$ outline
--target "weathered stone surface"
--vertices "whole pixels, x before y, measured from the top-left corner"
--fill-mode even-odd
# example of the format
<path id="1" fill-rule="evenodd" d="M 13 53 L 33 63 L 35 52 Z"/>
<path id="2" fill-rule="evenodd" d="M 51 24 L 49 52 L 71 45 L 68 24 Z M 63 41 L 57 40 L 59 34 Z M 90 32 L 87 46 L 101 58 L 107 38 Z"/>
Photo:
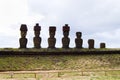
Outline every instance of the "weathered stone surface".
<path id="1" fill-rule="evenodd" d="M 94 39 L 89 39 L 88 42 L 88 46 L 89 44 L 88 48 L 90 49 L 94 49 Z"/>
<path id="2" fill-rule="evenodd" d="M 35 37 L 33 38 L 34 48 L 41 48 L 41 36 L 40 38 L 39 34 L 40 36 L 41 26 L 39 26 L 38 22 L 34 27 L 34 31 Z"/>
<path id="3" fill-rule="evenodd" d="M 27 42 L 28 42 L 27 38 L 21 38 L 19 39 L 20 47 L 21 48 L 27 48 Z"/>
<path id="4" fill-rule="evenodd" d="M 78 38 L 75 38 L 75 39 L 76 48 L 82 48 L 83 40 L 82 38 L 81 40 L 82 34 L 81 32 L 76 32 L 76 37 Z"/>
<path id="5" fill-rule="evenodd" d="M 27 29 L 28 31 L 27 26 L 26 24 L 22 24 L 20 28 L 21 34 L 21 38 L 25 38 L 27 34 Z"/>
<path id="6" fill-rule="evenodd" d="M 48 48 L 55 48 L 56 40 L 56 38 L 54 38 L 56 30 L 56 27 L 54 26 L 50 26 L 49 29 L 49 33 L 50 37 L 48 39 Z"/>
<path id="7" fill-rule="evenodd" d="M 106 48 L 106 47 L 105 43 L 100 43 L 100 48 Z"/>
<path id="8" fill-rule="evenodd" d="M 69 31 L 68 32 L 70 31 L 70 26 L 69 28 L 68 24 L 65 24 L 65 26 L 63 26 L 63 32 Z"/>
<path id="9" fill-rule="evenodd" d="M 21 34 L 21 38 L 19 40 L 20 48 L 26 48 L 27 43 L 28 41 L 26 37 L 27 33 L 27 29 L 28 31 L 27 26 L 26 24 L 22 24 L 20 28 Z"/>
<path id="10" fill-rule="evenodd" d="M 65 23 L 65 26 L 63 26 L 63 33 L 64 37 L 62 39 L 62 48 L 69 48 L 70 38 L 68 37 L 69 35 L 70 28 L 67 23 L 66 25 Z"/>
<path id="11" fill-rule="evenodd" d="M 27 25 L 25 24 L 21 24 L 20 31 L 27 31 L 28 29 L 27 30 Z"/>
<path id="12" fill-rule="evenodd" d="M 34 44 L 34 48 L 41 48 L 41 38 L 39 37 L 35 37 L 33 38 Z"/>
<path id="13" fill-rule="evenodd" d="M 34 31 L 41 31 L 41 26 L 39 26 L 38 22 L 34 27 Z"/>

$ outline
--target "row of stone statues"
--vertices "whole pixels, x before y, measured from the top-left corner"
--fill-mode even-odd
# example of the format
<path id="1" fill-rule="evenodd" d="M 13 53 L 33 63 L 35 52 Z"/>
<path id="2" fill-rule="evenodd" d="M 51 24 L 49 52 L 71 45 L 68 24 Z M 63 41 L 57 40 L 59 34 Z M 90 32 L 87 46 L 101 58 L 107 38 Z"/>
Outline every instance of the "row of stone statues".
<path id="1" fill-rule="evenodd" d="M 33 38 L 34 48 L 41 48 L 41 37 L 40 36 L 41 26 L 39 26 L 38 22 L 34 27 L 34 33 L 35 37 Z M 21 48 L 28 48 L 26 46 L 28 41 L 26 37 L 27 32 L 28 28 L 27 30 L 27 25 L 23 24 L 22 24 L 20 28 L 21 34 L 21 38 L 19 39 L 20 47 Z M 63 26 L 63 33 L 64 37 L 62 39 L 62 48 L 69 48 L 70 41 L 69 34 L 70 28 L 67 23 L 66 25 L 65 23 L 65 26 Z M 57 39 L 53 36 L 55 36 L 56 28 L 55 26 L 50 26 L 49 29 L 49 35 L 50 37 L 48 39 L 48 48 L 55 48 L 56 40 Z M 82 33 L 80 32 L 76 32 L 76 37 L 78 38 L 75 38 L 75 42 L 76 48 L 80 48 L 80 49 L 84 47 L 82 47 L 83 43 L 83 39 L 80 37 L 82 37 Z M 88 41 L 89 49 L 94 49 L 94 39 L 89 39 Z M 101 43 L 100 46 L 100 48 L 105 48 L 105 43 Z"/>

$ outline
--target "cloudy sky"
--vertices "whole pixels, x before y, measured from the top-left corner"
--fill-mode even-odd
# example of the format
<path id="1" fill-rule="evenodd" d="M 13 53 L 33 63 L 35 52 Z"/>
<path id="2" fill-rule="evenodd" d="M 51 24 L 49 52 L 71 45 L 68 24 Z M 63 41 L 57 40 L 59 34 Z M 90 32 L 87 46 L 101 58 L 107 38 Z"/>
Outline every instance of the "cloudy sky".
<path id="1" fill-rule="evenodd" d="M 57 27 L 56 36 L 55 36 L 57 40 L 56 45 L 56 47 L 61 47 L 61 39 L 63 36 L 62 30 L 62 26 L 64 26 L 64 24 L 69 24 L 70 28 L 71 28 L 69 38 L 70 36 L 71 41 L 70 43 L 70 47 L 75 47 L 74 39 L 76 38 L 75 33 L 79 31 L 82 32 L 82 39 L 84 40 L 83 47 L 88 47 L 87 43 L 88 39 L 95 39 L 95 47 L 98 48 L 101 42 L 105 42 L 107 47 L 110 48 L 120 48 L 120 0 L 0 0 L 0 48 L 7 47 L 19 48 L 19 43 L 20 33 L 19 29 L 21 24 L 27 24 L 28 30 L 27 36 L 28 40 L 28 47 L 33 47 L 33 39 L 34 35 L 33 31 L 33 27 L 36 23 L 40 24 L 42 29 L 41 32 L 42 42 L 41 46 L 44 48 L 49 46 L 48 45 L 47 40 L 49 36 L 49 31 L 48 33 L 49 26 L 55 26 Z"/>

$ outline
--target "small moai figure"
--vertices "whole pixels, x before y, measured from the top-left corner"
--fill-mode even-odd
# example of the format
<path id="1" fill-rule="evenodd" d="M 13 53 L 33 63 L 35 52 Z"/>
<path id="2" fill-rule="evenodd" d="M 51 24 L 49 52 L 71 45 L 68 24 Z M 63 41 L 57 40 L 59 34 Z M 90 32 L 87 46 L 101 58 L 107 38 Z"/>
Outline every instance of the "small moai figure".
<path id="1" fill-rule="evenodd" d="M 48 48 L 55 48 L 56 40 L 57 39 L 53 36 L 55 36 L 56 28 L 55 26 L 50 26 L 49 29 L 49 33 L 50 37 L 48 39 Z"/>
<path id="2" fill-rule="evenodd" d="M 100 48 L 106 48 L 106 47 L 105 43 L 100 43 Z"/>
<path id="3" fill-rule="evenodd" d="M 21 38 L 19 39 L 20 47 L 21 48 L 26 48 L 27 44 L 28 41 L 26 37 L 27 33 L 27 29 L 28 31 L 27 26 L 26 24 L 22 24 L 20 28 L 21 34 Z"/>
<path id="4" fill-rule="evenodd" d="M 33 39 L 34 44 L 34 48 L 41 48 L 41 36 L 40 38 L 39 34 L 40 36 L 41 26 L 39 26 L 38 22 L 34 27 L 34 31 L 35 37 Z"/>
<path id="5" fill-rule="evenodd" d="M 94 39 L 89 39 L 88 41 L 89 49 L 94 49 Z"/>
<path id="6" fill-rule="evenodd" d="M 82 34 L 81 32 L 76 32 L 76 37 L 78 38 L 75 38 L 75 39 L 76 48 L 82 48 L 83 40 L 82 38 L 81 40 Z"/>
<path id="7" fill-rule="evenodd" d="M 62 48 L 69 48 L 70 38 L 68 37 L 69 35 L 70 28 L 67 23 L 66 25 L 65 23 L 65 26 L 63 26 L 63 33 L 64 37 L 62 39 Z"/>

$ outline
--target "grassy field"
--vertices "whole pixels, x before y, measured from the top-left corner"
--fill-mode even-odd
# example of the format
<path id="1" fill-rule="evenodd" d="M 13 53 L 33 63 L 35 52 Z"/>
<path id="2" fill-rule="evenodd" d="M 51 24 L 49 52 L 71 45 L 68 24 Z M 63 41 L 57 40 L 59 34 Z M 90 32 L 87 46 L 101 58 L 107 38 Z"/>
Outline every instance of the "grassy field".
<path id="1" fill-rule="evenodd" d="M 101 54 L 103 55 L 42 55 L 32 56 L 34 55 L 28 56 L 0 56 L 0 70 L 36 70 L 34 69 L 39 70 L 76 70 L 80 69 L 84 70 L 89 69 L 120 69 L 120 54 L 103 54 L 105 55 Z"/>
<path id="2" fill-rule="evenodd" d="M 91 70 L 97 69 L 101 70 L 118 69 L 120 70 L 120 54 L 103 54 L 95 55 L 91 54 L 93 55 L 39 55 L 33 56 L 35 55 L 27 56 L 11 56 L 0 56 L 0 70 Z M 60 77 L 55 77 L 58 75 L 56 74 L 49 74 L 50 78 L 45 77 L 47 78 L 44 80 L 81 80 L 79 79 L 86 80 L 120 80 L 120 71 L 116 72 L 112 71 L 111 72 L 107 72 L 107 76 L 105 76 L 104 72 L 96 73 L 84 73 L 84 74 L 82 77 L 80 73 L 62 73 L 61 72 Z M 13 78 L 11 80 L 35 80 L 34 77 L 36 75 L 32 74 L 15 74 Z M 2 78 L 8 80 L 6 79 L 10 80 L 10 76 L 11 78 L 10 74 L 0 74 L 0 80 L 2 80 Z M 44 77 L 41 77 L 47 74 L 37 74 L 37 80 L 43 80 Z M 52 76 L 54 77 L 51 77 Z"/>

